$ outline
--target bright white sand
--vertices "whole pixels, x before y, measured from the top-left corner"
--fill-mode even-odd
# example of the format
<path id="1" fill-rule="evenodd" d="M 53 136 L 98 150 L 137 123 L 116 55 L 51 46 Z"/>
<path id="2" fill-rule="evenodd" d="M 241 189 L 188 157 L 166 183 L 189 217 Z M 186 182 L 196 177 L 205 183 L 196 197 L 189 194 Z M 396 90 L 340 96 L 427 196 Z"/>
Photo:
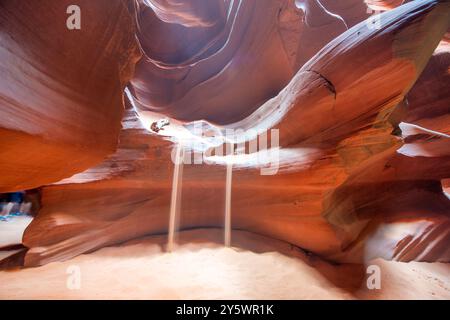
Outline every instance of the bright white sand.
<path id="1" fill-rule="evenodd" d="M 223 239 L 223 232 L 214 229 L 189 231 L 182 233 L 179 247 L 172 253 L 163 252 L 167 237 L 159 236 L 136 240 L 119 247 L 110 247 L 63 262 L 53 263 L 37 268 L 0 271 L 0 299 L 206 299 L 352 299 L 365 298 L 388 299 L 450 299 L 450 268 L 448 264 L 406 263 L 375 261 L 382 269 L 382 289 L 373 291 L 365 289 L 365 280 L 358 280 L 358 274 L 365 276 L 363 266 L 351 265 L 333 266 L 317 258 L 311 258 L 287 244 L 245 232 L 232 232 L 232 248 L 225 248 L 218 243 Z M 81 289 L 69 290 L 66 284 L 69 276 L 66 272 L 69 266 L 78 266 L 81 272 Z M 336 285 L 352 288 L 352 292 L 337 287 Z"/>
<path id="2" fill-rule="evenodd" d="M 31 223 L 33 217 L 27 216 L 15 216 L 17 217 L 12 217 L 7 221 L 0 221 L 0 248 L 17 244 L 21 244 L 23 232 L 27 226 Z"/>

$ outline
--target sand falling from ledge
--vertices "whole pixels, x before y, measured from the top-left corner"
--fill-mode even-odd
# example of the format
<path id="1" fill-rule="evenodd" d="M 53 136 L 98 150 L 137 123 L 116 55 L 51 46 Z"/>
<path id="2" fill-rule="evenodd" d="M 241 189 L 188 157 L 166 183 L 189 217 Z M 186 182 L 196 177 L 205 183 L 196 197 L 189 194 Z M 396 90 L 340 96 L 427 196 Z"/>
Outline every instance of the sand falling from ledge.
<path id="1" fill-rule="evenodd" d="M 171 199 L 169 219 L 168 237 L 167 248 L 167 252 L 172 252 L 174 249 L 176 240 L 176 236 L 179 226 L 179 221 L 181 202 L 182 185 L 183 175 L 184 149 L 182 145 L 177 144 L 175 153 L 173 177 L 172 184 Z M 231 246 L 231 198 L 232 176 L 233 164 L 229 162 L 226 167 L 226 177 L 225 198 L 224 244 L 227 248 Z"/>
<path id="2" fill-rule="evenodd" d="M 181 202 L 182 179 L 183 171 L 184 148 L 179 144 L 176 147 L 176 156 L 174 165 L 174 169 L 172 185 L 172 189 L 170 210 L 169 223 L 168 238 L 167 251 L 172 252 L 174 248 L 175 243 L 175 239 L 178 225 L 178 219 L 180 210 Z"/>
<path id="3" fill-rule="evenodd" d="M 230 247 L 231 245 L 231 197 L 232 175 L 232 171 L 233 167 L 232 163 L 228 163 L 230 164 L 227 164 L 226 179 L 226 183 L 225 206 L 225 214 L 224 243 L 226 247 Z"/>

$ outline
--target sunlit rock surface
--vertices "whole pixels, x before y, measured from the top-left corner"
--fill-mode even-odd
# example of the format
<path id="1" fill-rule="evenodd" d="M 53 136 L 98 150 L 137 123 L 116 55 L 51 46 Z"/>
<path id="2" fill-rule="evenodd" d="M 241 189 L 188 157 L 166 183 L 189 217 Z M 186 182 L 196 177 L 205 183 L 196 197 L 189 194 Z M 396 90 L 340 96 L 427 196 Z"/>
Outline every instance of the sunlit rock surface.
<path id="1" fill-rule="evenodd" d="M 287 242 L 332 261 L 361 263 L 377 257 L 403 261 L 449 261 L 450 209 L 448 190 L 450 171 L 449 103 L 448 90 L 449 63 L 446 36 L 450 18 L 450 2 L 437 0 L 415 1 L 399 6 L 398 1 L 302 1 L 272 0 L 210 1 L 205 2 L 148 0 L 144 1 L 112 1 L 123 13 L 128 27 L 116 31 L 134 30 L 142 52 L 129 85 L 124 116 L 122 88 L 127 77 L 106 78 L 117 85 L 117 98 L 108 104 L 109 111 L 100 118 L 118 130 L 122 118 L 120 137 L 109 125 L 89 122 L 94 116 L 84 118 L 90 130 L 101 132 L 96 139 L 73 133 L 73 139 L 81 137 L 105 158 L 77 170 L 67 170 L 67 166 L 56 165 L 64 174 L 35 182 L 42 187 L 42 209 L 24 233 L 23 244 L 29 248 L 24 262 L 29 267 L 67 259 L 92 250 L 151 234 L 166 234 L 168 229 L 173 169 L 172 157 L 173 143 L 172 133 L 191 126 L 190 121 L 204 120 L 217 132 L 233 129 L 279 130 L 279 169 L 276 175 L 261 175 L 261 165 L 254 165 L 253 156 L 214 158 L 208 163 L 184 166 L 181 209 L 179 227 L 185 229 L 204 227 L 224 227 L 225 162 L 234 161 L 231 210 L 233 228 L 250 231 Z M 121 56 L 131 70 L 136 60 L 134 42 L 129 38 Z M 152 131 L 152 121 L 167 118 L 170 123 L 157 133 Z M 19 148 L 18 140 L 2 134 L 1 138 Z M 369 17 L 371 10 L 383 10 L 379 20 Z M 72 133 L 72 126 L 58 125 L 59 130 Z M 9 191 L 18 185 L 8 181 L 4 189 Z M 17 168 L 26 173 L 27 164 L 16 164 Z M 81 161 L 91 153 L 85 152 L 75 159 Z M 95 105 L 85 110 L 103 111 Z M 81 126 L 85 121 L 74 121 Z"/>

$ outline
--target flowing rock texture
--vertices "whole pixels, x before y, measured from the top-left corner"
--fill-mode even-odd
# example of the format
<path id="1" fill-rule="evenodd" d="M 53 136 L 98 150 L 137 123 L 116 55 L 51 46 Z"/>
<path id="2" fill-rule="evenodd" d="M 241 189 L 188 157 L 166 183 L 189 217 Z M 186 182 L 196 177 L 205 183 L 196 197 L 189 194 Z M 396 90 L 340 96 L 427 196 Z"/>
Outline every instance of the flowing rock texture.
<path id="1" fill-rule="evenodd" d="M 135 40 L 132 20 L 125 5 L 119 1 L 77 1 L 78 6 L 84 8 L 82 30 L 69 30 L 66 25 L 66 9 L 74 2 L 53 0 L 23 1 L 6 0 L 0 3 L 0 68 L 2 76 L 0 80 L 0 165 L 1 171 L 0 192 L 29 189 L 52 183 L 87 169 L 101 161 L 116 148 L 123 110 L 123 88 L 132 75 L 135 63 L 139 57 L 138 45 Z"/>
<path id="2" fill-rule="evenodd" d="M 231 211 L 232 228 L 249 231 L 281 240 L 333 261 L 362 263 L 378 257 L 402 261 L 450 261 L 450 202 L 449 197 L 450 160 L 449 31 L 450 1 L 300 0 L 151 0 L 117 1 L 79 1 L 99 24 L 87 38 L 75 33 L 72 39 L 34 37 L 26 17 L 33 5 L 15 7 L 13 0 L 1 3 L 1 64 L 7 75 L 0 80 L 2 146 L 0 168 L 11 177 L 1 182 L 3 192 L 42 185 L 42 209 L 25 232 L 23 242 L 28 249 L 24 265 L 35 266 L 66 259 L 109 245 L 152 234 L 166 234 L 168 229 L 173 169 L 172 155 L 177 131 L 192 135 L 193 121 L 199 121 L 216 133 L 232 129 L 261 131 L 279 129 L 279 169 L 276 175 L 260 175 L 266 164 L 255 165 L 251 153 L 234 164 Z M 215 157 L 212 151 L 209 163 L 184 165 L 179 227 L 183 229 L 224 226 L 226 168 L 220 160 L 234 161 L 237 156 Z M 249 151 L 255 137 L 239 137 Z M 26 153 L 18 160 L 5 155 L 24 149 Z M 59 11 L 60 2 L 47 1 L 48 7 Z M 33 61 L 34 45 L 41 51 L 41 57 Z M 169 123 L 159 128 L 154 121 L 167 118 Z M 137 62 L 135 34 L 142 57 Z M 55 159 L 51 148 L 62 149 Z M 127 94 L 124 99 L 121 91 L 127 82 Z M 378 17 L 371 16 L 373 10 L 383 11 Z M 96 12 L 105 6 L 111 13 Z M 20 73 L 11 70 L 28 67 Z"/>

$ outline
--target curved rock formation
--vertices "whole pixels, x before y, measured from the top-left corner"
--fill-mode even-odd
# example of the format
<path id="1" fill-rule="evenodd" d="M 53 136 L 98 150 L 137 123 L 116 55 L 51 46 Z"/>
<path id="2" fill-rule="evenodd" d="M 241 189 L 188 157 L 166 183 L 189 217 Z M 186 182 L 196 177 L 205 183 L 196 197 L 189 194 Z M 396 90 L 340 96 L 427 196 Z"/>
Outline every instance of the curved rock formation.
<path id="1" fill-rule="evenodd" d="M 77 1 L 82 8 L 82 25 L 80 30 L 70 30 L 66 27 L 67 9 L 71 1 L 7 1 L 0 3 L 0 67 L 2 74 L 0 81 L 0 161 L 1 174 L 0 192 L 29 189 L 52 183 L 94 166 L 115 150 L 123 111 L 123 88 L 132 75 L 135 62 L 139 57 L 134 36 L 134 30 L 128 10 L 121 1 Z"/>
<path id="2" fill-rule="evenodd" d="M 144 52 L 144 57 L 137 66 L 136 74 L 131 83 L 131 89 L 139 109 L 153 111 L 182 120 L 189 121 L 203 119 L 221 124 L 234 122 L 256 110 L 262 102 L 275 95 L 288 83 L 294 72 L 292 64 L 284 45 L 283 38 L 278 25 L 278 16 L 288 4 L 288 1 L 256 0 L 226 2 L 228 13 L 223 23 L 218 22 L 211 27 L 190 27 L 166 22 L 157 18 L 149 7 L 139 3 L 137 10 L 138 37 Z M 174 34 L 174 38 L 167 36 L 159 42 L 153 41 L 162 33 L 169 35 Z M 246 86 L 251 83 L 251 90 Z"/>
<path id="3" fill-rule="evenodd" d="M 218 17 L 214 24 L 205 26 L 199 25 L 192 26 L 182 25 L 159 18 L 144 2 L 140 2 L 136 8 L 138 36 L 146 57 L 138 63 L 136 75 L 132 82 L 132 91 L 139 109 L 157 112 L 180 120 L 189 121 L 202 119 L 221 124 L 228 124 L 239 120 L 255 111 L 263 102 L 277 94 L 289 81 L 302 65 L 327 43 L 356 23 L 367 17 L 366 6 L 360 2 L 344 6 L 331 4 L 331 8 L 344 16 L 328 11 L 318 0 L 297 1 L 295 6 L 292 0 L 240 0 L 226 3 L 228 14 L 225 18 Z M 155 41 L 161 33 L 174 36 Z"/>
<path id="4" fill-rule="evenodd" d="M 450 49 L 447 51 L 441 51 L 434 54 L 430 60 L 424 72 L 409 94 L 407 99 L 408 103 L 408 107 L 406 112 L 404 121 L 410 123 L 416 124 L 422 127 L 448 135 L 450 134 L 450 106 L 448 102 L 450 101 L 450 93 L 448 89 L 450 86 L 450 75 L 449 71 L 450 61 Z"/>
<path id="5" fill-rule="evenodd" d="M 122 242 L 143 235 L 167 232 L 172 172 L 172 143 L 161 139 L 182 121 L 209 120 L 218 132 L 228 129 L 279 129 L 280 149 L 280 169 L 277 175 L 263 176 L 249 157 L 235 164 L 232 198 L 232 226 L 283 240 L 334 261 L 360 262 L 375 256 L 401 260 L 448 261 L 449 201 L 443 190 L 450 175 L 446 113 L 445 61 L 435 55 L 428 61 L 449 27 L 450 2 L 436 0 L 414 1 L 382 14 L 379 28 L 371 27 L 371 19 L 355 25 L 356 17 L 366 18 L 366 11 L 350 10 L 329 1 L 307 1 L 302 10 L 283 0 L 247 1 L 225 1 L 226 17 L 219 13 L 209 16 L 186 1 L 179 11 L 171 11 L 170 5 L 181 1 L 140 1 L 132 8 L 138 27 L 137 33 L 144 55 L 138 64 L 130 86 L 131 102 L 140 116 L 174 117 L 158 135 L 148 132 L 151 125 L 146 118 L 140 123 L 132 107 L 128 107 L 117 151 L 102 163 L 71 178 L 43 188 L 43 209 L 25 232 L 24 243 L 30 249 L 25 258 L 26 265 L 33 266 L 64 259 L 104 246 Z M 225 168 L 218 161 L 214 164 L 185 166 L 181 228 L 223 226 Z M 328 32 L 319 40 L 303 34 L 321 29 L 336 31 L 336 37 L 330 40 Z M 309 40 L 316 49 L 323 40 L 325 47 L 318 52 L 302 52 Z M 428 119 L 443 117 L 434 127 L 426 125 Z M 322 16 L 323 20 L 308 22 L 308 14 Z M 432 97 L 420 95 L 430 88 L 437 91 Z M 176 34 L 173 39 L 157 37 L 162 34 Z M 314 55 L 306 64 L 301 60 L 310 55 Z M 190 124 L 180 123 L 186 130 Z M 233 155 L 224 160 L 233 161 Z"/>
<path id="6" fill-rule="evenodd" d="M 141 3 L 150 7 L 159 19 L 164 22 L 169 23 L 182 25 L 188 27 L 211 27 L 217 24 L 223 23 L 226 15 L 226 6 L 229 1 L 213 0 L 188 1 L 178 0 L 143 0 Z"/>
<path id="7" fill-rule="evenodd" d="M 312 1 L 296 2 L 297 6 L 304 11 L 304 26 L 300 36 L 299 45 L 297 56 L 296 66 L 301 67 L 326 44 L 347 30 L 348 28 L 346 21 L 340 16 L 332 13 L 325 8 L 319 1 L 314 0 Z"/>

